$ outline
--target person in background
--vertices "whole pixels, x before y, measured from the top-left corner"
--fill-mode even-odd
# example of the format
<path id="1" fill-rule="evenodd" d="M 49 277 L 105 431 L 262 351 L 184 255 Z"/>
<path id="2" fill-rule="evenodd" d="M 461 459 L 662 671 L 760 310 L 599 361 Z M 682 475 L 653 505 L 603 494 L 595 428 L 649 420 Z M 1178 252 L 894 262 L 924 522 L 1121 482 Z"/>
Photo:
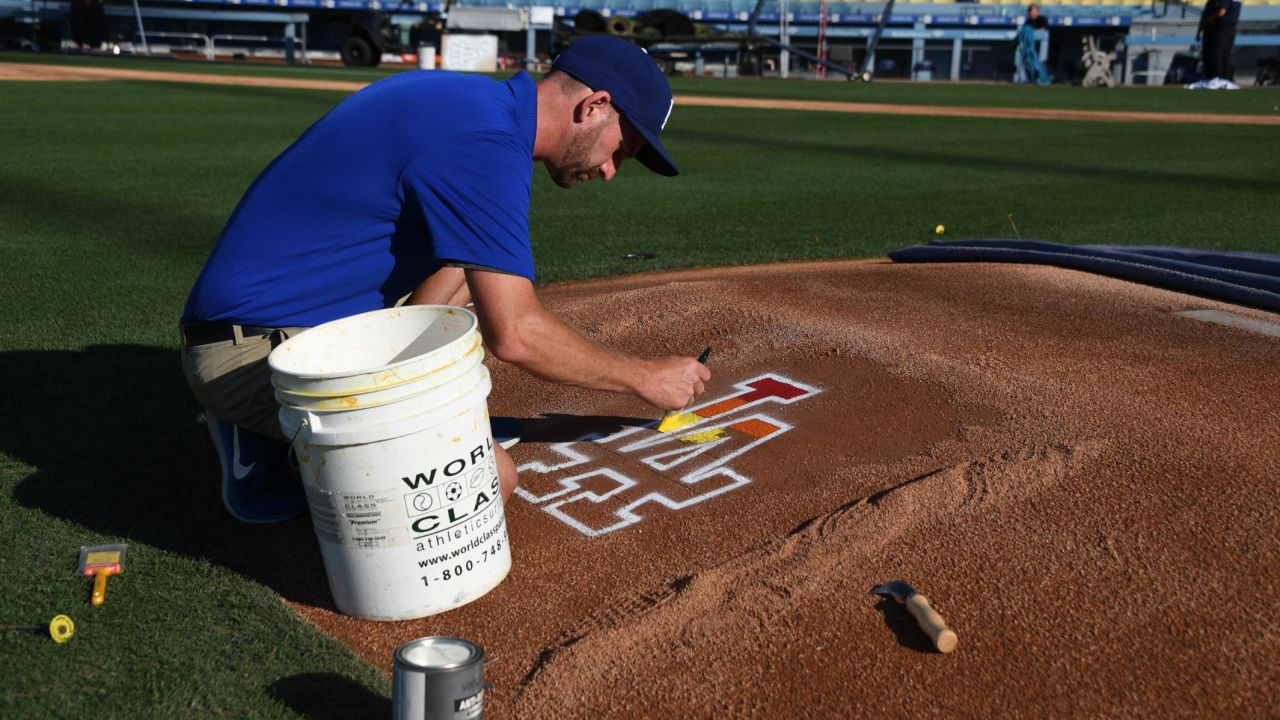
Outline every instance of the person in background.
<path id="1" fill-rule="evenodd" d="M 97 51 L 108 39 L 108 29 L 105 11 L 102 0 L 71 0 L 69 10 L 72 36 L 80 52 Z"/>
<path id="2" fill-rule="evenodd" d="M 1237 25 L 1241 9 L 1241 2 L 1237 0 L 1207 0 L 1201 15 L 1198 34 L 1202 40 L 1202 54 L 1204 69 L 1204 80 L 1211 81 L 1217 79 L 1233 83 L 1233 69 L 1230 63 L 1230 56 L 1233 48 Z"/>
<path id="3" fill-rule="evenodd" d="M 1048 28 L 1047 18 L 1041 16 L 1038 4 L 1030 4 L 1028 8 L 1026 18 L 1016 34 L 1017 46 L 1015 62 L 1017 69 L 1016 80 L 1022 82 L 1032 82 L 1042 85 L 1050 84 L 1052 80 L 1051 75 L 1037 53 L 1035 42 L 1035 30 Z"/>

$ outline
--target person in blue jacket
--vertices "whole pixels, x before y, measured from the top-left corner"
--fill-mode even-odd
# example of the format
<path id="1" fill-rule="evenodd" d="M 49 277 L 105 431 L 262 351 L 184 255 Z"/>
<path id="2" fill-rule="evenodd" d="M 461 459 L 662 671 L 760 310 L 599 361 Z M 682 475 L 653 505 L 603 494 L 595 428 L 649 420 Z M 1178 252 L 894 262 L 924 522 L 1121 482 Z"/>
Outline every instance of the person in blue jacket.
<path id="1" fill-rule="evenodd" d="M 339 103 L 269 164 L 247 190 L 225 226 L 191 292 L 181 319 L 183 367 L 189 385 L 206 412 L 210 433 L 221 460 L 223 502 L 234 517 L 247 522 L 272 522 L 298 515 L 306 506 L 300 482 L 287 466 L 288 443 L 279 426 L 266 355 L 285 338 L 323 322 L 404 303 L 473 303 L 489 353 L 546 380 L 599 390 L 633 394 L 662 410 L 678 410 L 702 392 L 710 376 L 705 366 L 688 357 L 641 358 L 599 346 L 546 310 L 536 297 L 528 218 L 534 162 L 542 162 L 556 184 L 566 188 L 594 179 L 609 181 L 630 157 L 664 176 L 679 172 L 659 138 L 673 107 L 672 91 L 657 64 L 640 47 L 612 37 L 582 37 L 564 51 L 541 81 L 522 72 L 507 80 L 432 71 L 409 71 L 374 83 Z M 499 448 L 498 466 L 504 496 L 517 485 L 514 462 Z M 600 232 L 599 218 L 582 218 L 582 233 Z"/>
<path id="2" fill-rule="evenodd" d="M 1016 38 L 1017 42 L 1016 59 L 1019 80 L 1044 85 L 1050 84 L 1052 80 L 1050 73 L 1041 60 L 1036 49 L 1035 32 L 1048 26 L 1047 18 L 1041 16 L 1038 4 L 1030 4 L 1028 8 L 1025 20 L 1017 32 Z"/>

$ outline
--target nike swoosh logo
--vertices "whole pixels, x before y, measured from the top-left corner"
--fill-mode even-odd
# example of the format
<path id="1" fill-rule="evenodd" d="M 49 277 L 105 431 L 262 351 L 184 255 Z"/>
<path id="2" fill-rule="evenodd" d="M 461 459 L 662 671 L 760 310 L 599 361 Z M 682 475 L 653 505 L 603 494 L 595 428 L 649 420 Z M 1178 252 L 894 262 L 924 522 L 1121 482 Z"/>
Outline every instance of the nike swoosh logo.
<path id="1" fill-rule="evenodd" d="M 233 425 L 233 461 L 232 468 L 235 479 L 242 480 L 251 472 L 256 464 L 256 461 L 246 466 L 241 463 L 240 458 L 239 429 L 237 425 Z"/>

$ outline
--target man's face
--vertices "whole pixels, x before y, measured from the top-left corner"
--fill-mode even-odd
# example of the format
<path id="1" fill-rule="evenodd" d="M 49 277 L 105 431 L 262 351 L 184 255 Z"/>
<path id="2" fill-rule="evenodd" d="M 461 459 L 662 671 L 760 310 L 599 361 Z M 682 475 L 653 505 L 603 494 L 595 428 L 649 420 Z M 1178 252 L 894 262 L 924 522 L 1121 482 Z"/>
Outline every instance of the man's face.
<path id="1" fill-rule="evenodd" d="M 562 188 L 572 188 L 575 184 L 600 178 L 607 182 L 615 175 L 623 161 L 635 155 L 644 145 L 646 141 L 621 115 L 606 110 L 601 114 L 593 116 L 589 114 L 583 120 L 572 125 L 562 157 L 558 162 L 544 161 L 554 182 Z"/>

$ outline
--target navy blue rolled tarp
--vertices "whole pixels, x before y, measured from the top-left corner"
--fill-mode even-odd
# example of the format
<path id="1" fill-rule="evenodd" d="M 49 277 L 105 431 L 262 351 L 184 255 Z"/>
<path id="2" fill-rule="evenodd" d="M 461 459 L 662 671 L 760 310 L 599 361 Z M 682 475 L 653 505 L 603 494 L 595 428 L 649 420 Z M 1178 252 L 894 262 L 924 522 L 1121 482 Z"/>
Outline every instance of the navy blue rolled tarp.
<path id="1" fill-rule="evenodd" d="M 1089 245 L 1077 246 L 1037 241 L 1007 240 L 934 240 L 928 244 L 911 246 L 891 252 L 889 257 L 895 262 L 1002 262 L 1042 264 L 1085 271 L 1273 311 L 1280 312 L 1280 255 L 1248 252 L 1219 252 L 1170 247 L 1148 246 Z"/>

